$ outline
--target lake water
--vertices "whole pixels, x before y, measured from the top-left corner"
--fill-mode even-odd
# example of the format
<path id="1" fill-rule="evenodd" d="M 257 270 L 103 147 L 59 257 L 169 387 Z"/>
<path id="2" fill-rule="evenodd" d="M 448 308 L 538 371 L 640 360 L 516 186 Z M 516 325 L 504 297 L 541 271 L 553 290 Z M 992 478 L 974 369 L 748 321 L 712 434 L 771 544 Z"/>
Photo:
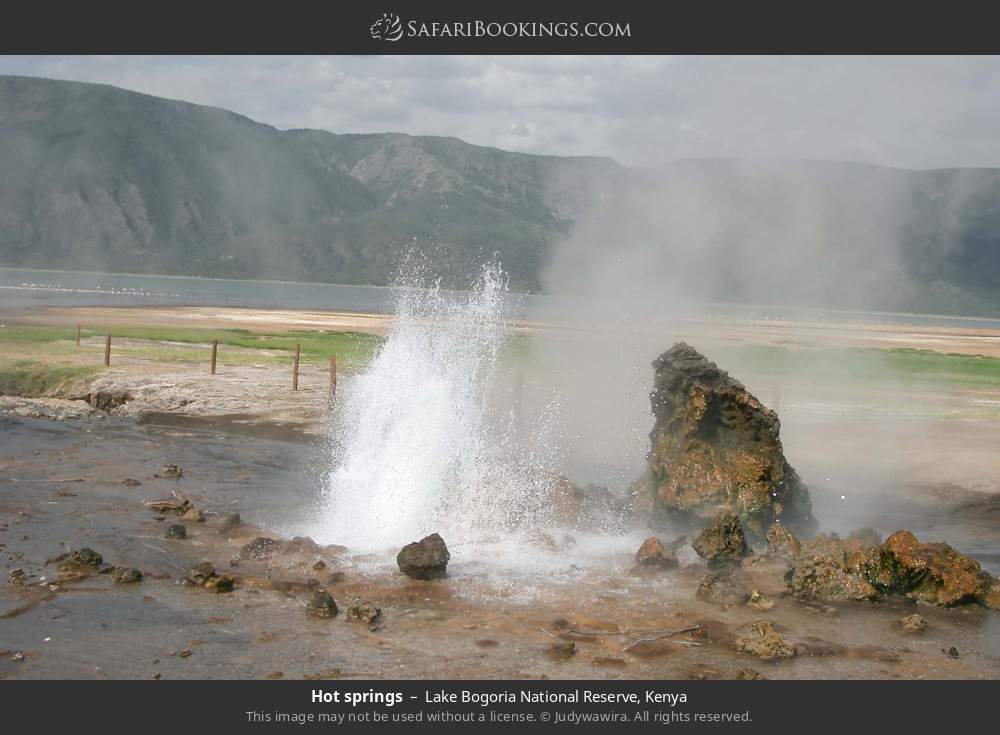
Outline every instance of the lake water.
<path id="1" fill-rule="evenodd" d="M 218 306 L 388 313 L 392 311 L 393 291 L 386 287 L 291 282 L 37 270 L 0 268 L 0 308 L 27 308 L 49 306 Z M 704 304 L 685 314 L 674 315 L 730 320 L 810 321 L 869 324 L 909 324 L 917 326 L 945 326 L 992 329 L 1000 329 L 1000 319 L 973 317 L 835 310 L 804 307 L 781 307 L 726 304 Z M 545 296 L 512 294 L 509 299 L 510 313 L 527 318 L 553 317 Z"/>

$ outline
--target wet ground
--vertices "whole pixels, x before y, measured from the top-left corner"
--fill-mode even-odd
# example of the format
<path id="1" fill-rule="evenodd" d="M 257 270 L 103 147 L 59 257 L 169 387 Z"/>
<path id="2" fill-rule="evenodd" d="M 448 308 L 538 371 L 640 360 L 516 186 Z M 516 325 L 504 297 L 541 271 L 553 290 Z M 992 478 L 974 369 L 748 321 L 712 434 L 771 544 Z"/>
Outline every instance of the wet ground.
<path id="1" fill-rule="evenodd" d="M 538 551 L 537 571 L 504 572 L 502 548 L 453 547 L 448 580 L 421 583 L 400 576 L 390 556 L 356 554 L 349 549 L 303 545 L 268 561 L 239 558 L 241 547 L 256 536 L 291 536 L 308 521 L 328 457 L 324 445 L 277 431 L 232 431 L 226 420 L 188 424 L 106 417 L 58 422 L 0 415 L 0 678 L 533 678 L 733 678 L 749 668 L 769 678 L 1000 678 L 1000 614 L 979 607 L 945 610 L 898 600 L 869 604 L 806 604 L 781 596 L 781 571 L 765 562 L 749 567 L 757 587 L 777 604 L 765 614 L 745 606 L 726 609 L 693 598 L 703 566 L 652 574 L 635 572 L 631 554 L 640 538 L 605 539 L 579 534 L 552 552 Z M 871 496 L 837 516 L 837 523 L 914 528 L 924 541 L 941 538 L 976 556 L 996 574 L 999 524 L 983 521 L 997 515 L 995 498 L 958 487 L 938 486 L 895 496 Z M 116 584 L 98 573 L 48 587 L 59 575 L 57 556 L 85 545 L 99 551 L 107 563 L 138 567 L 146 576 L 139 584 Z M 763 617 L 800 649 L 797 658 L 770 664 L 735 651 L 734 639 Z M 187 540 L 165 540 L 163 530 L 177 518 L 152 512 L 143 502 L 169 497 L 173 490 L 186 494 L 207 514 L 204 523 L 186 522 Z M 206 560 L 238 580 L 234 592 L 219 594 L 181 582 L 189 565 Z M 307 617 L 305 604 L 317 584 L 331 592 L 342 613 L 331 621 Z M 844 506 L 836 488 L 819 485 L 813 492 L 821 521 Z M 373 625 L 347 620 L 343 610 L 363 598 L 383 610 Z M 903 632 L 899 618 L 916 611 L 929 621 L 919 636 Z M 246 524 L 220 534 L 221 519 L 237 511 Z M 165 463 L 184 467 L 180 479 L 155 478 Z M 573 655 L 557 656 L 548 649 L 567 640 L 576 644 Z M 7 574 L 18 567 L 28 575 L 23 584 L 6 583 Z M 139 480 L 139 486 L 122 485 L 126 477 Z"/>

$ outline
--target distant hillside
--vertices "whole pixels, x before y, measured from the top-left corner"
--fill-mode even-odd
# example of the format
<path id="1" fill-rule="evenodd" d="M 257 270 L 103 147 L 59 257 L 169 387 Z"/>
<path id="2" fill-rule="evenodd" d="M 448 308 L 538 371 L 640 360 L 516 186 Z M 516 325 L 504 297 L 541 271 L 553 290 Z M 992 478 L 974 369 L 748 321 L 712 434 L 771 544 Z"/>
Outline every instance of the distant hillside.
<path id="1" fill-rule="evenodd" d="M 9 265 L 136 272 L 314 280 L 384 284 L 396 253 L 406 244 L 440 245 L 442 274 L 460 283 L 471 265 L 497 251 L 518 288 L 535 288 L 541 261 L 552 238 L 564 233 L 621 169 L 613 160 L 522 155 L 470 145 L 454 138 L 416 137 L 395 134 L 337 135 L 320 131 L 281 131 L 224 110 L 157 98 L 106 86 L 30 78 L 0 77 L 0 262 Z"/>
<path id="2" fill-rule="evenodd" d="M 555 268 L 584 267 L 572 248 L 602 248 L 613 254 L 641 242 L 681 284 L 712 300 L 820 301 L 836 305 L 1000 313 L 1000 169 L 913 171 L 845 163 L 776 162 L 758 164 L 729 160 L 682 161 L 658 171 L 628 169 L 609 159 L 526 155 L 471 145 L 457 139 L 386 134 L 340 135 L 314 130 L 282 131 L 224 110 L 153 97 L 108 86 L 20 77 L 0 77 L 0 265 L 15 266 L 383 284 L 400 249 L 410 244 L 435 249 L 442 274 L 451 285 L 463 283 L 472 265 L 497 252 L 517 289 L 539 289 L 545 264 L 555 257 Z"/>

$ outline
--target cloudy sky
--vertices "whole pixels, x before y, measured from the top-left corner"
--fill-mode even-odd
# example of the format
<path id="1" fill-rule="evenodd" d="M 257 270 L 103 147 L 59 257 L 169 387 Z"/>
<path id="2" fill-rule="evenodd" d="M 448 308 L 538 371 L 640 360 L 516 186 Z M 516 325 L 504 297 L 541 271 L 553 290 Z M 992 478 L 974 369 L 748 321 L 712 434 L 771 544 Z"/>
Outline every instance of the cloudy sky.
<path id="1" fill-rule="evenodd" d="M 474 143 L 527 152 L 569 155 L 610 155 L 627 164 L 649 164 L 700 156 L 795 157 L 861 161 L 913 168 L 1000 165 L 1000 58 L 954 57 L 544 57 L 419 56 L 357 57 L 23 57 L 0 57 L 0 74 L 18 74 L 107 83 L 156 95 L 223 107 L 281 128 L 308 127 L 340 132 L 399 132 L 456 136 Z"/>

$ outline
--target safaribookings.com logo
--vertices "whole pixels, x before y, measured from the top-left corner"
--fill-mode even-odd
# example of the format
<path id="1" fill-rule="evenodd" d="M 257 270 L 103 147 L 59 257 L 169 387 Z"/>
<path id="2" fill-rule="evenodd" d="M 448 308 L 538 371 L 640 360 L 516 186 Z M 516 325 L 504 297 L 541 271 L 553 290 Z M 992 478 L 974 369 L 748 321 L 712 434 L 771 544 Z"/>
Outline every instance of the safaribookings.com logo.
<path id="1" fill-rule="evenodd" d="M 631 38 L 630 22 L 621 21 L 568 21 L 488 22 L 480 20 L 441 22 L 428 22 L 411 20 L 404 24 L 396 13 L 383 13 L 381 17 L 369 27 L 372 39 L 393 42 L 405 37 L 410 38 L 568 38 Z"/>

